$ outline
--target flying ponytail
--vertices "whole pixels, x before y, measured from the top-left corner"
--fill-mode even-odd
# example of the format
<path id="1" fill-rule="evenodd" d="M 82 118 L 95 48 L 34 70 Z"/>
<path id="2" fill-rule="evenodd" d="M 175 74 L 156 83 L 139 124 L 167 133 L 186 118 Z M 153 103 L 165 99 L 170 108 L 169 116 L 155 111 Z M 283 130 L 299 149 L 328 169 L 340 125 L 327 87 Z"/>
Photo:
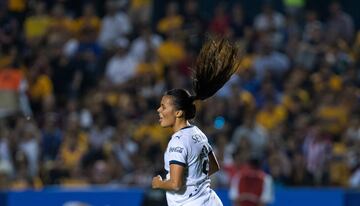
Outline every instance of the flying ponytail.
<path id="1" fill-rule="evenodd" d="M 197 58 L 195 65 L 193 69 L 193 73 L 192 80 L 193 90 L 195 94 L 193 99 L 198 100 L 204 100 L 210 97 L 216 93 L 230 78 L 236 71 L 238 67 L 238 63 L 237 58 L 238 51 L 234 45 L 227 40 L 223 38 L 215 37 L 217 38 L 210 39 L 204 44 Z"/>
<path id="2" fill-rule="evenodd" d="M 237 70 L 237 59 L 236 59 L 238 51 L 229 41 L 223 38 L 214 38 L 208 40 L 203 46 L 197 58 L 195 65 L 193 69 L 192 80 L 194 95 L 190 95 L 190 93 L 184 89 L 173 89 L 166 92 L 165 95 L 169 95 L 173 97 L 174 104 L 177 109 L 185 110 L 185 119 L 191 119 L 195 117 L 196 109 L 194 102 L 196 100 L 205 100 L 213 95 L 224 85 Z"/>

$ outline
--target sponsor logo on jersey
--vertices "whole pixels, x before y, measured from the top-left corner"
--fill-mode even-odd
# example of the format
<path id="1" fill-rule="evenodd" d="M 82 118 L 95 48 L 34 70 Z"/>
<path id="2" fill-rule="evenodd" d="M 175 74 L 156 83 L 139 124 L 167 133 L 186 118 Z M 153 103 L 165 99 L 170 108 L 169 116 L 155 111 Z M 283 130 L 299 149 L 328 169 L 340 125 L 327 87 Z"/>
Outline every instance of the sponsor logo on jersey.
<path id="1" fill-rule="evenodd" d="M 205 141 L 205 137 L 199 134 L 194 134 L 196 135 L 192 135 L 192 137 L 191 137 L 194 143 L 198 143 L 203 141 L 204 139 Z"/>
<path id="2" fill-rule="evenodd" d="M 180 147 L 170 147 L 169 150 L 169 152 L 175 152 L 182 153 L 184 148 Z"/>

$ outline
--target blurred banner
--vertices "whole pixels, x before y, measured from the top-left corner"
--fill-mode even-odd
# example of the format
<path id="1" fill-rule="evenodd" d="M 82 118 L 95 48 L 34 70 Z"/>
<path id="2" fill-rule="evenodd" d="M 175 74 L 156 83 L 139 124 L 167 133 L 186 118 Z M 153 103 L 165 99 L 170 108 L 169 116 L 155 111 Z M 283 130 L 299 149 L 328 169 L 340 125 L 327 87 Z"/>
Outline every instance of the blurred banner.
<path id="1" fill-rule="evenodd" d="M 21 191 L 3 192 L 0 196 L 0 205 L 3 206 L 118 206 L 122 205 L 131 206 L 140 206 L 143 198 L 143 190 L 139 189 L 114 189 L 100 188 L 78 189 L 71 189 L 51 188 L 38 191 L 31 190 L 25 191 Z"/>
<path id="2" fill-rule="evenodd" d="M 40 191 L 21 191 L 4 192 L 0 193 L 0 206 L 7 206 L 77 206 L 134 206 L 157 205 L 157 206 L 166 205 L 165 203 L 154 203 L 144 202 L 144 195 L 149 193 L 142 189 L 138 189 L 134 188 L 130 189 L 109 189 L 103 188 L 75 189 L 69 189 L 51 188 Z M 283 206 L 287 205 L 296 206 L 317 206 L 321 205 L 332 206 L 360 206 L 360 191 L 348 191 L 343 189 L 331 188 L 323 188 L 319 189 L 307 188 L 276 188 L 276 198 L 275 202 L 272 206 Z M 228 190 L 224 189 L 218 189 L 216 192 L 222 200 L 225 206 L 231 206 L 231 202 L 228 198 Z M 150 194 L 157 196 L 155 199 L 159 197 L 158 194 Z"/>

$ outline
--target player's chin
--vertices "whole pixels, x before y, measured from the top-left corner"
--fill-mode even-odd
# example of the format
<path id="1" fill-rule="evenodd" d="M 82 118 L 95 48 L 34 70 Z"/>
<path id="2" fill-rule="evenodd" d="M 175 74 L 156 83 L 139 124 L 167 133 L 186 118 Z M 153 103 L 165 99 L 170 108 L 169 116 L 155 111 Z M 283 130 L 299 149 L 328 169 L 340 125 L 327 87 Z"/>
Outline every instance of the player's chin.
<path id="1" fill-rule="evenodd" d="M 167 128 L 171 126 L 172 125 L 165 123 L 167 122 L 161 121 L 160 122 L 160 126 L 164 128 Z"/>

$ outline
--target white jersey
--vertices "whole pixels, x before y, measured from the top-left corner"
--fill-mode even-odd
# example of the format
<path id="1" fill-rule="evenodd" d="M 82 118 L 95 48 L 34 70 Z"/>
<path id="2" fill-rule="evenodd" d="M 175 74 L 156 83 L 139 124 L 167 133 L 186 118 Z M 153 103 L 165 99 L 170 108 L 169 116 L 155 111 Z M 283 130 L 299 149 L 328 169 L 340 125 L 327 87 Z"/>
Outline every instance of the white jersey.
<path id="1" fill-rule="evenodd" d="M 209 169 L 209 160 L 208 156 L 212 151 L 212 149 L 205 134 L 196 126 L 188 126 L 180 130 L 173 134 L 171 139 L 168 144 L 164 157 L 164 167 L 167 172 L 167 180 L 170 176 L 170 164 L 177 164 L 185 167 L 185 185 L 178 191 L 166 191 L 167 201 L 169 206 L 190 205 L 203 205 L 209 206 L 222 205 L 220 200 L 212 189 L 210 189 L 210 180 L 208 175 Z"/>

